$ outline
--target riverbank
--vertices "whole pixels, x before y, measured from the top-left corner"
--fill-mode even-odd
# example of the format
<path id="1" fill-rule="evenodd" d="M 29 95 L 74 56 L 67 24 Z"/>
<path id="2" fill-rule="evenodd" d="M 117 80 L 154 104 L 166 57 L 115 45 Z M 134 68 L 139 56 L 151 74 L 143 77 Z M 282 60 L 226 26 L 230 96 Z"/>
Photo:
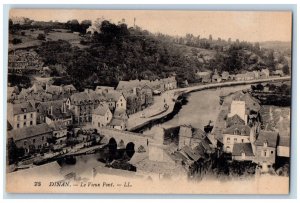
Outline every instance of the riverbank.
<path id="1" fill-rule="evenodd" d="M 181 108 L 181 104 L 177 101 L 180 99 L 180 96 L 187 95 L 188 93 L 200 91 L 210 89 L 225 87 L 229 87 L 247 85 L 261 83 L 266 82 L 287 81 L 292 79 L 289 77 L 275 77 L 273 78 L 261 79 L 257 80 L 245 81 L 233 81 L 218 83 L 203 85 L 194 86 L 192 87 L 180 88 L 164 92 L 160 97 L 152 106 L 153 109 L 157 108 L 166 104 L 169 106 L 169 109 L 161 114 L 150 118 L 143 118 L 138 114 L 130 115 L 128 126 L 128 130 L 134 132 L 143 132 L 143 130 L 152 126 L 166 121 L 174 117 L 178 113 Z M 151 109 L 146 109 L 149 110 Z"/>

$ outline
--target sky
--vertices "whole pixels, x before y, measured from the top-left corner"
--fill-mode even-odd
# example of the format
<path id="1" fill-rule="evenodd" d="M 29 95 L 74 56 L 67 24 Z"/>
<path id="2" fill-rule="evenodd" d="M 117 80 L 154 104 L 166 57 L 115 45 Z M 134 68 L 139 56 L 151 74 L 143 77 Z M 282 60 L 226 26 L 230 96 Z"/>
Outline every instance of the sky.
<path id="1" fill-rule="evenodd" d="M 93 20 L 103 17 L 116 23 L 123 18 L 128 25 L 132 26 L 136 17 L 136 25 L 155 33 L 158 32 L 175 36 L 183 36 L 190 33 L 196 36 L 200 35 L 201 38 L 207 38 L 211 33 L 214 39 L 220 37 L 227 40 L 229 37 L 233 40 L 237 39 L 251 42 L 272 41 L 291 41 L 292 25 L 292 13 L 287 11 L 283 12 L 274 11 L 190 11 L 150 10 L 101 10 L 51 9 L 14 9 L 10 11 L 10 17 L 27 17 L 33 20 L 46 21 L 50 20 L 64 22 L 69 20 L 76 19 L 80 22 L 83 20 Z"/>

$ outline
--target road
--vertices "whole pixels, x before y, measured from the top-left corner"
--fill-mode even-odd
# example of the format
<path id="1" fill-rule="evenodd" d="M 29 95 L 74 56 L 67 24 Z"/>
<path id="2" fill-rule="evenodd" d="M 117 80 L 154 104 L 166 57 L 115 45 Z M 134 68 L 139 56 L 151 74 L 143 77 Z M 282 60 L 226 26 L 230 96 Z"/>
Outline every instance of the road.
<path id="1" fill-rule="evenodd" d="M 138 126 L 141 126 L 149 122 L 149 121 L 158 119 L 163 117 L 167 115 L 172 112 L 175 104 L 175 102 L 179 95 L 181 95 L 177 93 L 186 93 L 208 89 L 222 87 L 240 85 L 252 84 L 265 82 L 280 81 L 284 81 L 292 79 L 288 76 L 289 77 L 275 77 L 264 79 L 253 80 L 245 81 L 233 81 L 201 85 L 183 88 L 179 88 L 167 91 L 166 91 L 159 96 L 154 96 L 154 102 L 151 106 L 147 108 L 142 111 L 136 113 L 129 116 L 127 129 L 130 131 L 134 129 Z M 143 117 L 141 116 L 142 114 L 147 115 L 151 115 L 153 111 L 154 112 L 157 112 L 157 110 L 163 108 L 166 103 L 169 107 L 168 110 L 158 115 L 151 117 Z"/>

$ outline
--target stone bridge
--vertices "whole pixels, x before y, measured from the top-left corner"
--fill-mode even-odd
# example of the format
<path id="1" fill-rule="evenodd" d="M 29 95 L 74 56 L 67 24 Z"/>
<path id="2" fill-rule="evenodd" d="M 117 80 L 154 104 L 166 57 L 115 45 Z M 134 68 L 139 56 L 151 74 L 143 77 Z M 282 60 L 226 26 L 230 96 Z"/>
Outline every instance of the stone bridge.
<path id="1" fill-rule="evenodd" d="M 135 150 L 136 152 L 141 145 L 145 148 L 146 152 L 147 151 L 148 145 L 155 142 L 153 138 L 151 136 L 147 136 L 143 134 L 135 133 L 127 131 L 123 131 L 115 129 L 104 127 L 103 128 L 99 128 L 97 129 L 100 134 L 105 136 L 105 140 L 106 138 L 108 143 L 111 138 L 113 138 L 119 146 L 119 144 L 121 141 L 122 139 L 125 147 L 130 143 L 133 143 L 134 145 Z"/>

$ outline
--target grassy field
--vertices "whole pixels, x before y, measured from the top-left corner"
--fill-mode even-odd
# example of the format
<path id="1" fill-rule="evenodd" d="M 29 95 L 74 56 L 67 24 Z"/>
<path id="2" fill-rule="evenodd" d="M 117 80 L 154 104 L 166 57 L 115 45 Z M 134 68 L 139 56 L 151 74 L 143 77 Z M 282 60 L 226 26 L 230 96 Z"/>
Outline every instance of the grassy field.
<path id="1" fill-rule="evenodd" d="M 25 35 L 22 35 L 21 32 L 14 34 L 9 36 L 10 39 L 17 38 L 21 39 L 22 43 L 14 45 L 10 43 L 9 46 L 10 49 L 17 49 L 28 48 L 32 47 L 39 46 L 43 41 L 37 39 L 38 35 L 40 34 L 44 34 L 44 30 L 39 30 L 33 29 L 35 30 L 22 30 L 22 32 L 25 32 Z M 46 40 L 49 41 L 65 40 L 72 44 L 73 46 L 77 46 L 82 47 L 80 43 L 81 38 L 78 33 L 69 33 L 68 30 L 64 29 L 56 29 L 56 30 L 49 32 L 46 36 Z"/>

